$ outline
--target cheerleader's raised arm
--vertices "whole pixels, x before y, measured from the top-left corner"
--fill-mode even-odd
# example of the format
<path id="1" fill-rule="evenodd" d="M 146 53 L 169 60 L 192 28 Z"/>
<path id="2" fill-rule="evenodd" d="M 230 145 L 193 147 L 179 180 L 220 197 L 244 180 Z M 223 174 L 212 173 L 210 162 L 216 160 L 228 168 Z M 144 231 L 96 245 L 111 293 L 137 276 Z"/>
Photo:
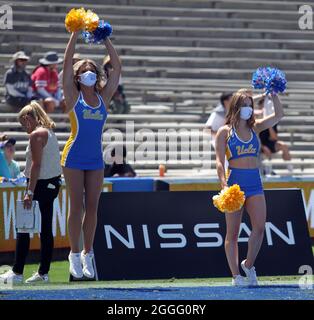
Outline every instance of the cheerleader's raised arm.
<path id="1" fill-rule="evenodd" d="M 109 77 L 106 84 L 103 89 L 101 93 L 101 95 L 106 105 L 107 109 L 108 109 L 110 102 L 111 99 L 118 87 L 120 78 L 122 65 L 121 66 L 121 61 L 116 51 L 113 46 L 113 45 L 111 41 L 108 36 L 105 41 L 105 45 L 107 49 L 108 53 L 110 57 L 110 62 L 111 64 L 113 69 L 110 73 Z"/>
<path id="2" fill-rule="evenodd" d="M 273 113 L 268 116 L 261 119 L 256 119 L 254 126 L 255 131 L 258 133 L 270 128 L 271 128 L 275 125 L 283 118 L 284 114 L 283 108 L 282 104 L 278 95 L 274 93 L 271 94 L 271 95 L 274 106 L 274 113 Z"/>
<path id="3" fill-rule="evenodd" d="M 73 107 L 78 98 L 79 92 L 74 82 L 73 61 L 73 56 L 75 52 L 75 47 L 79 33 L 78 31 L 71 33 L 71 35 L 65 51 L 63 66 L 63 87 L 64 95 L 66 103 L 66 112 L 69 112 Z"/>

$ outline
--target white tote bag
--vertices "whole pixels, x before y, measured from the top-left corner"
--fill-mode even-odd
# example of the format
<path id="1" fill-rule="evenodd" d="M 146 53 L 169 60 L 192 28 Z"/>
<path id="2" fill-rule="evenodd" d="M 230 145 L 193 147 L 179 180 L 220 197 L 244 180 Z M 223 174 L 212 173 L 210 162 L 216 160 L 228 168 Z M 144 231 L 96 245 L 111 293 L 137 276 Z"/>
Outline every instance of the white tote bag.
<path id="1" fill-rule="evenodd" d="M 32 201 L 32 205 L 30 209 L 24 209 L 23 202 L 22 200 L 18 200 L 16 203 L 16 229 L 18 233 L 40 233 L 41 231 L 41 215 L 38 201 Z"/>

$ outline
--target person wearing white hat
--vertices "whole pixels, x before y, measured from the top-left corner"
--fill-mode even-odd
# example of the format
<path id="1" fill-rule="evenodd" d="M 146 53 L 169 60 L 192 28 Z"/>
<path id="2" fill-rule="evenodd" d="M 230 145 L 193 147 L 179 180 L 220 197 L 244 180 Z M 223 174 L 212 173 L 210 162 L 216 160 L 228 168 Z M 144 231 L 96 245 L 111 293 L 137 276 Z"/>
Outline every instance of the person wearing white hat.
<path id="1" fill-rule="evenodd" d="M 58 76 L 57 65 L 61 63 L 64 59 L 59 58 L 57 52 L 51 51 L 46 53 L 44 57 L 39 60 L 40 65 L 36 67 L 32 74 L 33 88 L 37 98 L 43 102 L 44 109 L 49 113 L 54 112 L 56 107 L 64 108 L 64 103 L 62 97 Z"/>
<path id="2" fill-rule="evenodd" d="M 8 105 L 15 109 L 12 111 L 17 111 L 29 103 L 32 97 L 32 93 L 31 78 L 29 74 L 25 69 L 26 65 L 30 58 L 22 51 L 17 51 L 12 57 L 11 61 L 14 64 L 6 72 L 4 76 L 4 84 L 6 91 L 5 98 Z"/>

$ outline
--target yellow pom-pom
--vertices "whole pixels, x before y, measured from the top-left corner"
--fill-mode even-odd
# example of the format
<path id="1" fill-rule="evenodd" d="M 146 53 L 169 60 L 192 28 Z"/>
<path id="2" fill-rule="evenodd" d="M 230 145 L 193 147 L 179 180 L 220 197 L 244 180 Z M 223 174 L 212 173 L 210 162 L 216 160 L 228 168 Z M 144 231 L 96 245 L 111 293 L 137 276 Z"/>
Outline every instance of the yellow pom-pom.
<path id="1" fill-rule="evenodd" d="M 98 15 L 91 11 L 92 10 L 87 10 L 85 17 L 85 22 L 84 20 L 85 26 L 85 30 L 89 32 L 91 32 L 95 30 L 98 27 L 99 23 L 99 19 Z"/>
<path id="2" fill-rule="evenodd" d="M 99 23 L 99 16 L 90 10 L 86 11 L 83 7 L 78 9 L 72 8 L 66 16 L 65 20 L 65 24 L 66 28 L 69 32 L 74 32 L 83 30 L 91 32 L 95 30 L 98 27 Z"/>
<path id="3" fill-rule="evenodd" d="M 70 10 L 65 19 L 65 23 L 66 29 L 70 32 L 74 32 L 82 30 L 85 28 L 85 20 L 86 12 L 84 8 L 76 9 L 74 8 Z"/>
<path id="4" fill-rule="evenodd" d="M 241 191 L 239 184 L 235 184 L 231 186 L 222 190 L 218 195 L 213 196 L 213 203 L 216 208 L 220 211 L 226 213 L 231 213 L 237 211 L 241 209 L 245 201 L 245 196 L 243 191 Z"/>

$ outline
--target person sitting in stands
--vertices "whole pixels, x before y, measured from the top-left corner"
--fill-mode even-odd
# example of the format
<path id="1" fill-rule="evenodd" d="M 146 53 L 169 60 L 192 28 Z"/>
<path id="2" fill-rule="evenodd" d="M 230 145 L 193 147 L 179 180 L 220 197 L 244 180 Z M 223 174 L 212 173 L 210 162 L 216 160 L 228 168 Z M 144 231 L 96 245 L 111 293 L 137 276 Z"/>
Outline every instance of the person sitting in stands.
<path id="1" fill-rule="evenodd" d="M 291 161 L 291 156 L 288 147 L 285 142 L 278 140 L 278 132 L 277 125 L 273 126 L 273 127 L 263 131 L 259 135 L 261 143 L 261 150 L 264 155 L 270 160 L 272 158 L 272 154 L 282 151 L 282 159 L 286 161 Z M 265 117 L 269 115 L 273 112 L 273 105 L 271 99 L 270 100 L 267 95 L 258 101 L 258 109 L 263 111 L 263 116 Z M 291 163 L 287 163 L 287 168 L 290 174 L 293 172 L 293 167 Z M 275 174 L 269 166 L 268 170 L 271 174 Z M 266 174 L 269 172 L 263 172 Z"/>
<path id="2" fill-rule="evenodd" d="M 25 70 L 29 57 L 22 51 L 17 51 L 13 56 L 11 60 L 13 64 L 6 72 L 4 76 L 4 85 L 6 90 L 5 99 L 7 104 L 14 108 L 19 110 L 14 110 L 15 112 L 19 112 L 21 108 L 30 102 L 33 94 L 32 89 L 31 77 L 29 73 Z"/>
<path id="3" fill-rule="evenodd" d="M 82 60 L 82 59 L 79 53 L 75 53 L 73 56 L 72 62 L 73 60 L 73 65 L 77 62 Z M 59 81 L 59 85 L 61 89 L 62 92 L 63 90 L 63 85 L 62 81 L 63 77 L 63 70 L 61 70 L 58 76 Z"/>
<path id="4" fill-rule="evenodd" d="M 11 177 L 10 170 L 4 154 L 4 151 L 1 147 L 0 150 L 0 175 L 1 179 L 0 180 L 1 182 L 8 181 Z M 3 142 L 7 140 L 8 139 L 7 136 L 2 134 L 1 136 L 0 134 L 0 141 Z"/>
<path id="5" fill-rule="evenodd" d="M 59 58 L 56 52 L 51 51 L 46 53 L 44 57 L 39 60 L 40 65 L 38 65 L 32 73 L 33 89 L 36 94 L 37 99 L 40 99 L 43 103 L 44 109 L 49 113 L 54 112 L 56 107 L 60 107 L 63 111 L 65 107 L 64 98 L 63 100 L 59 81 L 57 67 L 57 65 L 61 63 L 64 59 Z"/>
<path id="6" fill-rule="evenodd" d="M 126 163 L 126 160 L 127 154 L 125 146 L 116 146 L 109 150 L 110 152 L 105 155 L 111 154 L 111 158 L 108 162 L 113 163 L 111 164 L 105 164 L 104 173 L 104 177 L 135 177 L 136 175 L 135 171 L 133 169 L 130 165 Z"/>
<path id="7" fill-rule="evenodd" d="M 215 141 L 215 137 L 217 132 L 219 128 L 225 125 L 225 117 L 229 107 L 233 93 L 231 92 L 225 92 L 221 94 L 220 98 L 220 102 L 210 115 L 205 125 L 205 130 L 210 131 L 213 143 Z"/>
<path id="8" fill-rule="evenodd" d="M 11 179 L 16 179 L 20 177 L 21 173 L 20 168 L 18 162 L 14 160 L 15 152 L 15 148 L 16 140 L 12 138 L 6 140 L 4 140 L 1 145 L 1 149 L 3 150 L 4 154 L 9 170 Z"/>

